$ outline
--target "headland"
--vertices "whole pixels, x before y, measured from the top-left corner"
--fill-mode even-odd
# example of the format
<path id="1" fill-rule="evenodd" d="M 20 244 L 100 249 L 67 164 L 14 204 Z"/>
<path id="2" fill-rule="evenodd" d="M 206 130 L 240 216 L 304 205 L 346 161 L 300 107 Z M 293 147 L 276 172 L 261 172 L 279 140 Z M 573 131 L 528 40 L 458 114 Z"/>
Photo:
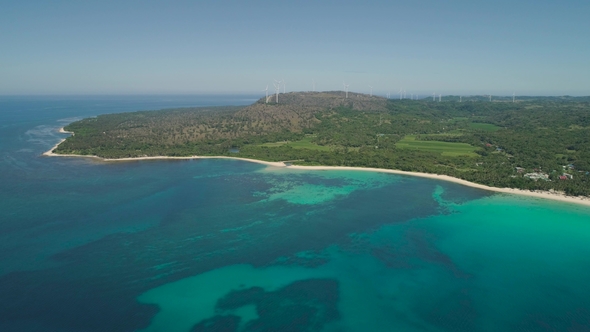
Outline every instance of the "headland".
<path id="1" fill-rule="evenodd" d="M 369 95 L 338 91 L 322 92 L 295 92 L 280 94 L 278 101 L 269 102 L 264 97 L 249 106 L 229 108 L 188 108 L 100 115 L 71 123 L 61 131 L 76 132 L 45 155 L 84 156 L 105 161 L 120 161 L 168 159 L 225 158 L 240 159 L 278 167 L 327 167 L 377 171 L 436 178 L 484 189 L 556 199 L 579 197 L 569 201 L 583 201 L 590 197 L 590 142 L 578 139 L 590 136 L 590 105 L 585 98 L 557 98 L 543 97 L 490 101 L 475 96 L 460 100 L 448 95 L 441 101 L 423 100 L 395 100 Z M 283 161 L 295 161 L 286 166 Z"/>

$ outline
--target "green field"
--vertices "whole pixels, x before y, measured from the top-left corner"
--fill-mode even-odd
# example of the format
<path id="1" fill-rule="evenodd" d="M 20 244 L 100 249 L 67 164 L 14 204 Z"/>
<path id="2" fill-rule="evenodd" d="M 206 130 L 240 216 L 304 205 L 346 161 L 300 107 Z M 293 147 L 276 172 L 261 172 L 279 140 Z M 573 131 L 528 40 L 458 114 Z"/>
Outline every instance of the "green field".
<path id="1" fill-rule="evenodd" d="M 424 141 L 416 140 L 414 135 L 408 135 L 395 144 L 397 148 L 408 149 L 413 149 L 437 153 L 440 153 L 445 156 L 478 156 L 475 152 L 478 149 L 466 143 L 457 143 L 437 141 Z"/>
<path id="2" fill-rule="evenodd" d="M 489 132 L 493 132 L 498 130 L 502 128 L 495 125 L 487 123 L 470 123 L 469 126 L 472 129 L 484 131 Z"/>
<path id="3" fill-rule="evenodd" d="M 459 130 L 455 130 L 445 133 L 427 134 L 423 134 L 419 135 L 422 137 L 441 138 L 448 138 L 459 137 L 464 135 L 464 133 Z"/>
<path id="4" fill-rule="evenodd" d="M 262 144 L 261 146 L 269 147 L 288 146 L 297 149 L 307 149 L 321 151 L 331 151 L 330 147 L 326 146 L 321 146 L 311 142 L 312 137 L 305 137 L 304 139 L 297 141 L 291 141 L 293 142 L 288 141 L 268 143 Z"/>

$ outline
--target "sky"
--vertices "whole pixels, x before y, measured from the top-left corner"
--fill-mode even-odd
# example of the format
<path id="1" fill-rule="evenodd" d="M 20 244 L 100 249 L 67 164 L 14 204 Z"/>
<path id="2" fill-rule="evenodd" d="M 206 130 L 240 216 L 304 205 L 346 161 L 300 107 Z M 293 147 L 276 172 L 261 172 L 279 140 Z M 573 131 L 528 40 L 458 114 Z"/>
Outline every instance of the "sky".
<path id="1" fill-rule="evenodd" d="M 372 85 L 374 94 L 398 94 L 401 88 L 408 94 L 477 95 L 590 95 L 590 0 L 528 0 L 462 1 L 458 0 L 366 1 L 232 1 L 226 0 L 202 1 L 76 1 L 0 0 L 0 95 L 55 94 L 263 94 L 267 85 L 272 93 L 274 80 L 285 80 L 285 91 L 311 91 L 315 84 L 315 91 L 342 90 L 345 81 L 350 91 L 369 93 Z"/>

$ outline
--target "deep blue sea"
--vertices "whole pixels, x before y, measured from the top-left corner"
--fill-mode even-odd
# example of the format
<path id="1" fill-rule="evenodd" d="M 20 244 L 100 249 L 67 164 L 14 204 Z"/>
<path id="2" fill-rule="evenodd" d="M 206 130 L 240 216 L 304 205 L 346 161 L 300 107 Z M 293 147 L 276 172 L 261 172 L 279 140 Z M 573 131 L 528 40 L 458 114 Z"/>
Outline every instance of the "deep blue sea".
<path id="1" fill-rule="evenodd" d="M 109 163 L 80 158 L 40 156 L 65 137 L 57 129 L 75 120 L 100 114 L 190 106 L 251 104 L 259 96 L 194 96 L 8 97 L 0 97 L 0 331 L 369 331 L 590 331 L 590 208 L 483 191 L 441 181 L 362 171 L 307 171 L 268 167 L 238 160 L 158 160 Z"/>

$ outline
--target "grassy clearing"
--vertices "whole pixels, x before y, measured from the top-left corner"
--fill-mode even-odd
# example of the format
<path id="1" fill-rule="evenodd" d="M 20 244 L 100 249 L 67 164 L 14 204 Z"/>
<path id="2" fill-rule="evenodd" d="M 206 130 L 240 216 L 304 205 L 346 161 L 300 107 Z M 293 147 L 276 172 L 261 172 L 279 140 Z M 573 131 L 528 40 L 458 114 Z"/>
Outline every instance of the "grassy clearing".
<path id="1" fill-rule="evenodd" d="M 475 152 L 478 149 L 466 143 L 458 143 L 435 141 L 424 141 L 416 140 L 414 135 L 408 135 L 395 144 L 397 148 L 402 148 L 413 149 L 437 153 L 440 153 L 445 156 L 478 156 Z"/>
<path id="2" fill-rule="evenodd" d="M 277 147 L 285 145 L 290 143 L 287 141 L 280 141 L 282 142 L 277 142 L 267 143 L 261 144 L 261 146 L 268 147 Z"/>
<path id="3" fill-rule="evenodd" d="M 493 132 L 498 130 L 502 128 L 495 125 L 487 123 L 470 123 L 469 126 L 472 129 L 484 131 L 489 132 Z"/>
<path id="4" fill-rule="evenodd" d="M 449 122 L 454 123 L 458 122 L 470 120 L 469 119 L 468 117 L 455 117 L 451 119 L 450 118 Z"/>
<path id="5" fill-rule="evenodd" d="M 326 146 L 321 146 L 311 142 L 312 137 L 305 137 L 304 139 L 297 141 L 290 142 L 290 141 L 279 142 L 267 143 L 260 145 L 267 147 L 277 147 L 285 145 L 297 149 L 307 149 L 321 151 L 331 151 L 330 147 Z"/>
<path id="6" fill-rule="evenodd" d="M 437 137 L 444 138 L 451 138 L 463 136 L 464 134 L 463 132 L 456 130 L 445 133 L 429 134 L 423 134 L 419 135 L 422 137 L 426 137 L 439 138 Z"/>

